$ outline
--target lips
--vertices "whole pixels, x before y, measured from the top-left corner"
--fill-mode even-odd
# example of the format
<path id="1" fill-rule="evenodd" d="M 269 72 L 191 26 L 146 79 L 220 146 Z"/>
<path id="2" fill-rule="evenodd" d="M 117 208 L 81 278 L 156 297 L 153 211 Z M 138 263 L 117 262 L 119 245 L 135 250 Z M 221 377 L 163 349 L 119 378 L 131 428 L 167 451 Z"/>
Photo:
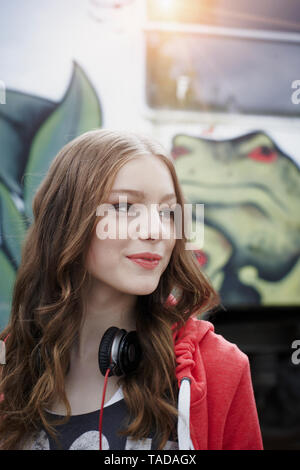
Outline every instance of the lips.
<path id="1" fill-rule="evenodd" d="M 153 253 L 146 252 L 144 253 L 139 253 L 131 255 L 126 256 L 131 259 L 135 259 L 151 261 L 160 260 L 161 258 L 161 256 L 157 254 Z"/>
<path id="2" fill-rule="evenodd" d="M 153 269 L 158 265 L 161 258 L 161 256 L 157 254 L 151 253 L 147 252 L 149 253 L 140 253 L 132 255 L 127 256 L 127 258 L 133 261 L 133 262 L 146 269 Z"/>
<path id="3" fill-rule="evenodd" d="M 128 257 L 132 262 L 146 269 L 153 269 L 159 264 L 159 260 L 155 260 L 151 261 L 146 259 Z"/>

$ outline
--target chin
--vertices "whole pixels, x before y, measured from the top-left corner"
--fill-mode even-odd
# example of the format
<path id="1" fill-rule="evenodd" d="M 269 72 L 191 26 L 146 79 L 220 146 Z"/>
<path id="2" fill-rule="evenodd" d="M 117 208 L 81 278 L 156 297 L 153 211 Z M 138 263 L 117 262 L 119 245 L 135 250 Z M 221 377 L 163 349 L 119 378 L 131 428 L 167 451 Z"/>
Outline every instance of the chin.
<path id="1" fill-rule="evenodd" d="M 137 281 L 136 285 L 130 290 L 130 294 L 131 293 L 134 295 L 148 295 L 154 292 L 158 285 L 158 282 L 146 283 L 140 282 L 142 281 Z"/>

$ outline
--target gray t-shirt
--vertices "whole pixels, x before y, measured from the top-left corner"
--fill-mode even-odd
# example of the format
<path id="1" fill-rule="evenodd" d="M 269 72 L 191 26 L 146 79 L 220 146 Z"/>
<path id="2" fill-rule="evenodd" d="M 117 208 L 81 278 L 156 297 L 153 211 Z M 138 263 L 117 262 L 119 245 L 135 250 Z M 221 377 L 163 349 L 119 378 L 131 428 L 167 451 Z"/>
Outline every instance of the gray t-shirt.
<path id="1" fill-rule="evenodd" d="M 58 432 L 58 439 L 61 446 L 57 446 L 55 440 L 46 433 L 44 429 L 29 439 L 23 447 L 23 449 L 38 450 L 99 450 L 99 420 L 100 410 L 96 410 L 91 412 L 79 415 L 72 415 L 67 423 L 55 426 Z M 102 426 L 102 450 L 157 450 L 158 444 L 153 438 L 155 433 L 151 432 L 147 439 L 138 441 L 134 440 L 129 437 L 118 436 L 118 431 L 123 428 L 122 423 L 124 424 L 128 413 L 121 387 L 120 387 L 111 399 L 105 405 L 103 409 Z M 168 440 L 164 448 L 166 450 L 174 450 L 178 449 L 177 435 L 175 440 Z M 60 416 L 47 411 L 47 416 L 50 420 L 59 418 Z"/>

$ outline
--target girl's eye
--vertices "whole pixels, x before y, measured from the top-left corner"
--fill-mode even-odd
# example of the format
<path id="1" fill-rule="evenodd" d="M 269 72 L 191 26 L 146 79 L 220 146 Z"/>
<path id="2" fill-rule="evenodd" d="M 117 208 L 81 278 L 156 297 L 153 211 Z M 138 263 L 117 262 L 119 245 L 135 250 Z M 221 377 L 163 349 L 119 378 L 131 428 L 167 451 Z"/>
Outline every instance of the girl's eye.
<path id="1" fill-rule="evenodd" d="M 127 210 L 126 211 L 127 213 L 128 206 L 132 206 L 132 204 L 128 203 L 116 203 L 118 204 L 113 204 L 113 207 L 119 211 L 121 207 L 122 208 Z"/>
<path id="2" fill-rule="evenodd" d="M 129 212 L 130 211 L 130 207 L 135 206 L 133 204 L 127 203 L 116 203 L 118 204 L 113 204 L 113 206 L 116 210 L 120 211 L 121 208 L 123 208 L 123 212 L 127 213 L 129 208 Z M 168 215 L 173 219 L 174 217 L 175 211 L 171 209 L 167 208 L 160 211 L 158 212 L 162 213 L 164 212 Z M 132 211 L 128 213 L 131 215 L 135 215 L 137 214 L 133 211 Z M 131 206 L 129 207 L 127 206 Z M 125 208 L 125 212 L 124 210 Z"/>
<path id="3" fill-rule="evenodd" d="M 159 212 L 166 212 L 168 216 L 169 214 L 170 218 L 174 218 L 175 211 L 171 209 L 165 209 Z"/>

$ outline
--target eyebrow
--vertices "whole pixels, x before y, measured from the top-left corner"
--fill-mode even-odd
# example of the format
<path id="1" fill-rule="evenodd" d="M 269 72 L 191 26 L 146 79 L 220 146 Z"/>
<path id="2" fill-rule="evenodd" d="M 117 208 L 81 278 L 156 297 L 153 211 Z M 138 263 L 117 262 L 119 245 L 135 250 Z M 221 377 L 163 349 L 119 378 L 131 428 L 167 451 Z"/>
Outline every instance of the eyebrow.
<path id="1" fill-rule="evenodd" d="M 131 194 L 140 198 L 144 200 L 145 198 L 145 193 L 142 191 L 135 190 L 129 189 L 117 189 L 111 191 L 112 194 L 117 193 L 124 193 Z M 162 197 L 161 202 L 168 200 L 175 199 L 176 199 L 176 195 L 173 193 L 169 193 L 167 194 L 166 194 Z"/>

